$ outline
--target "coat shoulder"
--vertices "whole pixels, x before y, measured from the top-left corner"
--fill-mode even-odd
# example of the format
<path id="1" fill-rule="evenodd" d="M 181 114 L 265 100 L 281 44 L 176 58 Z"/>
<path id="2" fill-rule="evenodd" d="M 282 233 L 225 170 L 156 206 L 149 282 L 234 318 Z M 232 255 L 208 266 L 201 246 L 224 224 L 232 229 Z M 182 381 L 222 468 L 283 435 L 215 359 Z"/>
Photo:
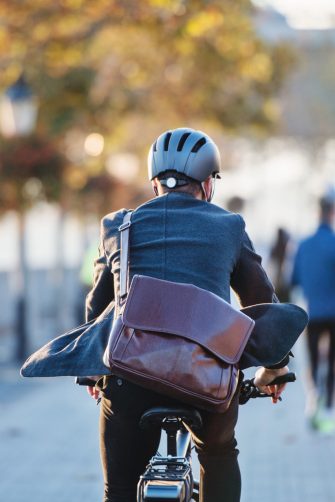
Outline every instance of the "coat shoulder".
<path id="1" fill-rule="evenodd" d="M 213 212 L 215 212 L 219 218 L 220 218 L 224 217 L 225 220 L 230 222 L 230 224 L 234 226 L 240 230 L 240 231 L 244 232 L 246 226 L 245 222 L 243 218 L 240 214 L 232 212 L 220 207 L 213 204 L 212 203 L 213 208 Z"/>
<path id="2" fill-rule="evenodd" d="M 112 212 L 104 216 L 101 220 L 100 226 L 101 236 L 103 238 L 117 231 L 119 227 L 122 223 L 124 217 L 128 210 L 123 208 L 124 209 L 117 210 L 119 211 Z"/>

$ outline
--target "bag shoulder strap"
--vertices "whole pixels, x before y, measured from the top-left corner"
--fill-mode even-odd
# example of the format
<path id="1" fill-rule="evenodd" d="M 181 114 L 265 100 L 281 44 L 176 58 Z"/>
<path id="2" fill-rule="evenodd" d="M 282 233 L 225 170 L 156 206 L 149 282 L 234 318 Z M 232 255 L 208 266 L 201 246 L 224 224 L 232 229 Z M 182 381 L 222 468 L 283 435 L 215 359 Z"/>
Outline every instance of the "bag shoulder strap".
<path id="1" fill-rule="evenodd" d="M 129 272 L 129 237 L 131 222 L 132 211 L 128 211 L 123 218 L 123 222 L 119 228 L 120 236 L 120 299 L 122 299 L 126 296 L 128 292 Z"/>

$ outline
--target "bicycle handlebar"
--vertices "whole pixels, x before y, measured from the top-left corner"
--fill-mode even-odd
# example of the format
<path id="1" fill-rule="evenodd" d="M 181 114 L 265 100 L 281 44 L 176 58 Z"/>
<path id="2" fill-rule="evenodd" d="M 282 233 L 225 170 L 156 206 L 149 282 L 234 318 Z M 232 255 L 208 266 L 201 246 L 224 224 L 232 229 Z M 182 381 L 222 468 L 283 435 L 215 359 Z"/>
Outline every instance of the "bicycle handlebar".
<path id="1" fill-rule="evenodd" d="M 244 380 L 241 386 L 239 400 L 239 404 L 243 404 L 247 403 L 250 399 L 268 397 L 273 397 L 273 394 L 267 394 L 263 393 L 256 387 L 254 383 L 254 379 L 249 380 Z M 285 383 L 288 383 L 296 381 L 296 376 L 294 372 L 290 372 L 286 374 L 276 378 L 270 383 L 267 385 L 281 385 Z M 281 400 L 281 396 L 277 399 Z"/>
<path id="2" fill-rule="evenodd" d="M 254 384 L 254 378 L 249 380 L 244 380 L 241 386 L 239 400 L 239 404 L 243 404 L 247 403 L 250 399 L 267 397 L 271 397 L 274 395 L 269 395 L 261 392 Z M 296 375 L 292 372 L 288 373 L 278 377 L 273 380 L 269 385 L 281 385 L 285 383 L 290 383 L 296 381 Z M 76 377 L 75 383 L 81 386 L 88 386 L 95 387 L 96 381 L 87 377 Z M 281 400 L 281 397 L 278 398 Z"/>
<path id="3" fill-rule="evenodd" d="M 76 377 L 75 379 L 75 383 L 81 386 L 88 386 L 93 387 L 96 385 L 96 381 L 87 377 Z"/>
<path id="4" fill-rule="evenodd" d="M 296 380 L 296 376 L 294 372 L 290 372 L 288 373 L 280 376 L 274 379 L 269 385 L 282 385 L 280 384 L 295 382 Z"/>

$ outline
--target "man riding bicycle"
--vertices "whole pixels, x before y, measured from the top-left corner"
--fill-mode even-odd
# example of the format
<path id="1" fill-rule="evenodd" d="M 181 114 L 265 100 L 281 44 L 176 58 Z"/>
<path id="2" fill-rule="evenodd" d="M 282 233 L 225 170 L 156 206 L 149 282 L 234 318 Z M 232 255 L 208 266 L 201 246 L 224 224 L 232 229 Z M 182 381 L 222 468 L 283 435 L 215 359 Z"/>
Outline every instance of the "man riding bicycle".
<path id="1" fill-rule="evenodd" d="M 216 179 L 220 171 L 220 157 L 218 149 L 210 137 L 202 132 L 191 129 L 182 128 L 163 133 L 151 147 L 148 160 L 148 171 L 155 197 L 136 209 L 131 217 L 133 222 L 130 246 L 130 279 L 135 273 L 182 283 L 189 283 L 212 292 L 230 302 L 230 286 L 236 292 L 242 306 L 279 301 L 245 230 L 245 225 L 241 216 L 227 211 L 211 203 Z M 178 404 L 175 400 L 143 388 L 111 374 L 101 378 L 96 387 L 88 387 L 89 393 L 96 399 L 101 392 L 100 440 L 105 486 L 104 502 L 134 502 L 136 498 L 136 485 L 150 458 L 157 450 L 160 432 L 158 427 L 142 431 L 139 427 L 139 419 L 145 410 L 154 406 L 172 406 Z M 205 502 L 239 502 L 241 483 L 237 457 L 238 453 L 234 431 L 238 415 L 238 390 L 228 410 L 222 414 L 201 411 L 203 426 L 193 437 L 200 464 L 200 501 Z M 102 219 L 100 255 L 95 264 L 94 285 L 86 300 L 86 320 L 94 319 L 102 313 L 114 297 L 118 306 L 120 274 L 119 229 L 126 211 L 122 209 Z M 288 357 L 272 368 L 260 368 L 256 373 L 256 385 L 265 393 L 273 392 L 276 401 L 285 386 L 271 388 L 267 385 L 276 377 L 287 373 Z"/>

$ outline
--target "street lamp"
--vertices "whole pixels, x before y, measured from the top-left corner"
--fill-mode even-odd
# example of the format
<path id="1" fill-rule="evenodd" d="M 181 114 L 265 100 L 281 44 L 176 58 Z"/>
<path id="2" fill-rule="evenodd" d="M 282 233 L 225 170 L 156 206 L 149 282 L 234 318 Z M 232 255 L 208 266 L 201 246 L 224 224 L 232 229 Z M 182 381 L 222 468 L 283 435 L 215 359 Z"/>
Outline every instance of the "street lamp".
<path id="1" fill-rule="evenodd" d="M 28 135 L 34 131 L 36 123 L 38 107 L 37 100 L 22 74 L 17 81 L 7 89 L 1 99 L 0 106 L 0 127 L 2 135 L 7 138 L 14 137 L 20 137 Z"/>
<path id="2" fill-rule="evenodd" d="M 7 89 L 0 99 L 0 130 L 3 137 L 8 138 L 23 137 L 29 135 L 34 131 L 36 123 L 38 108 L 37 100 L 22 74 L 17 81 Z M 19 361 L 24 360 L 27 354 L 28 335 L 27 326 L 27 306 L 26 302 L 28 269 L 26 261 L 26 248 L 24 218 L 23 212 L 19 210 L 19 225 L 20 229 L 19 250 L 19 268 L 20 290 L 17 302 L 17 345 L 16 356 Z"/>

